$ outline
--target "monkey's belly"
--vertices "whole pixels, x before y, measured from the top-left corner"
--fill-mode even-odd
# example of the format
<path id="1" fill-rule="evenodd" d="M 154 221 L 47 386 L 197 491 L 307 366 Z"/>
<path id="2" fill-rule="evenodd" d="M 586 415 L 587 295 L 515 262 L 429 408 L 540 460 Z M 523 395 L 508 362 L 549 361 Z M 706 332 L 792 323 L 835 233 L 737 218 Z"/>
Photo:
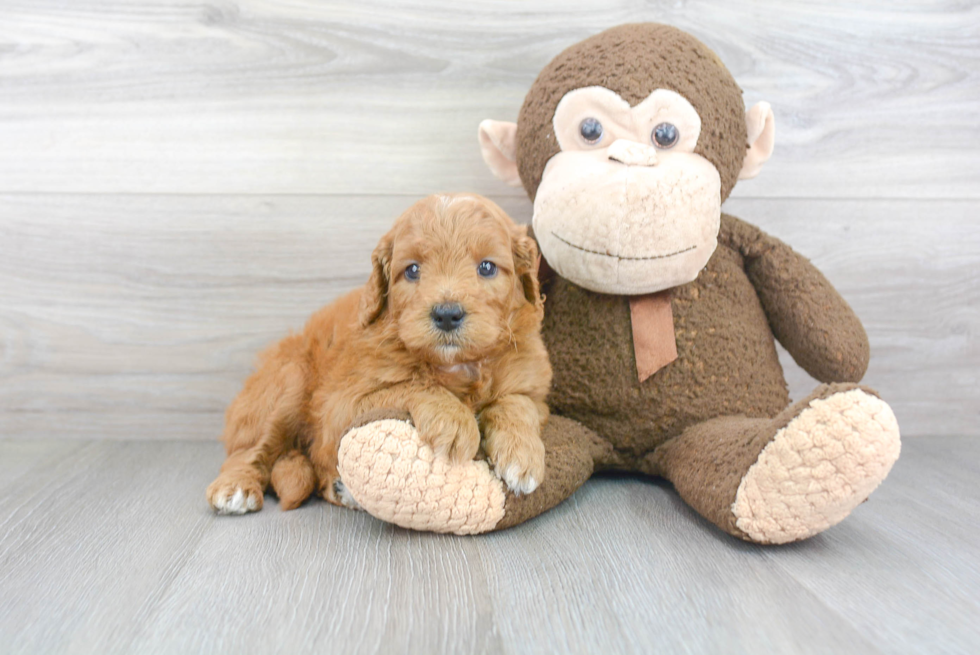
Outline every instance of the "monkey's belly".
<path id="1" fill-rule="evenodd" d="M 672 303 L 678 358 L 640 384 L 636 370 L 628 297 L 593 293 L 557 277 L 547 294 L 543 332 L 554 372 L 553 388 L 548 401 L 553 412 L 579 421 L 610 441 L 627 461 L 636 460 L 691 425 L 722 415 L 774 416 L 788 404 L 789 397 L 772 334 L 757 295 L 745 273 L 741 256 L 721 244 L 696 281 L 674 289 Z"/>

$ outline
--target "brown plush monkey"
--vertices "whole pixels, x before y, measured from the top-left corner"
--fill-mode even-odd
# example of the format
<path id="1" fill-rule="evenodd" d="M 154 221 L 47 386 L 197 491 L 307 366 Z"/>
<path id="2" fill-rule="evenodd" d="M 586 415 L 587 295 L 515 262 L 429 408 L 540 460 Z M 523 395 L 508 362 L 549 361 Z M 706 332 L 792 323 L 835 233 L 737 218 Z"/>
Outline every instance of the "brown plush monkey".
<path id="1" fill-rule="evenodd" d="M 615 27 L 566 49 L 543 70 L 526 97 L 517 124 L 483 121 L 478 135 L 486 163 L 501 180 L 524 187 L 534 203 L 533 228 L 547 266 L 544 336 L 553 365 L 552 417 L 544 433 L 548 454 L 546 479 L 534 493 L 519 497 L 506 490 L 482 461 L 451 470 L 417 448 L 417 435 L 405 416 L 371 416 L 344 438 L 340 469 L 349 492 L 372 514 L 407 527 L 464 534 L 513 526 L 563 501 L 597 469 L 627 470 L 668 478 L 691 506 L 727 533 L 757 543 L 783 543 L 807 538 L 842 520 L 884 479 L 900 453 L 899 430 L 892 411 L 872 390 L 857 386 L 870 357 L 866 334 L 852 310 L 817 269 L 786 245 L 720 210 L 738 179 L 753 177 L 773 152 L 773 113 L 765 102 L 745 111 L 739 87 L 716 55 L 697 39 L 668 25 L 640 24 Z M 774 336 L 821 385 L 808 398 L 791 405 L 774 344 Z M 380 452 L 383 471 L 374 464 Z"/>

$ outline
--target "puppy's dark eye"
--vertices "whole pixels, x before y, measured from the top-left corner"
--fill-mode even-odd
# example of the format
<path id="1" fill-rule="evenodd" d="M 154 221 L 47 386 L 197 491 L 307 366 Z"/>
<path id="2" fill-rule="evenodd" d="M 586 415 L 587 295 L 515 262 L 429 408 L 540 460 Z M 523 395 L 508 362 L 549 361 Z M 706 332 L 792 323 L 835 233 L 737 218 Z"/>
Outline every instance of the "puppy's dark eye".
<path id="1" fill-rule="evenodd" d="M 590 144 L 596 144 L 601 140 L 603 133 L 603 128 L 600 122 L 596 119 L 591 117 L 583 120 L 580 126 L 580 133 L 583 139 Z"/>
<path id="2" fill-rule="evenodd" d="M 416 263 L 411 263 L 405 270 L 404 275 L 407 280 L 412 281 L 418 281 L 420 276 L 420 266 Z"/>
<path id="3" fill-rule="evenodd" d="M 478 272 L 481 277 L 488 278 L 492 278 L 496 276 L 497 272 L 497 266 L 492 262 L 488 260 L 483 260 L 478 267 Z"/>
<path id="4" fill-rule="evenodd" d="M 670 148 L 678 142 L 679 138 L 679 131 L 675 125 L 665 122 L 659 124 L 653 129 L 651 137 L 654 144 L 658 147 L 664 149 Z"/>

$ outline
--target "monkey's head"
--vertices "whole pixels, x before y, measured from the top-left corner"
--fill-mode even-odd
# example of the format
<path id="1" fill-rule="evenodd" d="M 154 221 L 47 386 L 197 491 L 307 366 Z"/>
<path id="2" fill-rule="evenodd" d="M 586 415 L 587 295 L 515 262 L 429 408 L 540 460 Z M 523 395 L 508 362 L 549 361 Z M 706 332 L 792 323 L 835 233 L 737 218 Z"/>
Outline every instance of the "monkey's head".
<path id="1" fill-rule="evenodd" d="M 597 292 L 628 295 L 649 293 L 694 281 L 717 245 L 722 204 L 738 180 L 755 176 L 773 151 L 774 119 L 768 103 L 758 103 L 746 113 L 740 88 L 715 54 L 697 39 L 673 27 L 656 24 L 632 24 L 612 28 L 566 49 L 544 68 L 527 95 L 516 124 L 489 120 L 480 123 L 479 140 L 485 161 L 497 177 L 514 186 L 523 185 L 534 204 L 533 225 L 543 256 L 557 273 L 578 285 Z"/>

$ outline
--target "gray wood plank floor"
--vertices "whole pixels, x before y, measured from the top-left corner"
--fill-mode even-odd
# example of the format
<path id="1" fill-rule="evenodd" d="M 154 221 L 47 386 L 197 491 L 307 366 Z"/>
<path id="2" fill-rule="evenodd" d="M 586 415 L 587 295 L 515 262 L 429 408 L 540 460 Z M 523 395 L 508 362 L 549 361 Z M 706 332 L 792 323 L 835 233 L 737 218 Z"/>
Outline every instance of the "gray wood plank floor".
<path id="1" fill-rule="evenodd" d="M 0 652 L 7 653 L 464 653 L 682 653 L 976 653 L 980 648 L 980 497 L 974 480 L 980 475 L 980 439 L 938 437 L 906 440 L 903 455 L 885 484 L 844 523 L 806 542 L 767 549 L 733 540 L 702 521 L 662 482 L 627 477 L 593 479 L 565 504 L 518 529 L 480 537 L 454 537 L 408 532 L 317 500 L 285 514 L 270 497 L 264 511 L 245 517 L 215 517 L 206 505 L 202 491 L 219 467 L 223 452 L 217 443 L 0 440 Z"/>

